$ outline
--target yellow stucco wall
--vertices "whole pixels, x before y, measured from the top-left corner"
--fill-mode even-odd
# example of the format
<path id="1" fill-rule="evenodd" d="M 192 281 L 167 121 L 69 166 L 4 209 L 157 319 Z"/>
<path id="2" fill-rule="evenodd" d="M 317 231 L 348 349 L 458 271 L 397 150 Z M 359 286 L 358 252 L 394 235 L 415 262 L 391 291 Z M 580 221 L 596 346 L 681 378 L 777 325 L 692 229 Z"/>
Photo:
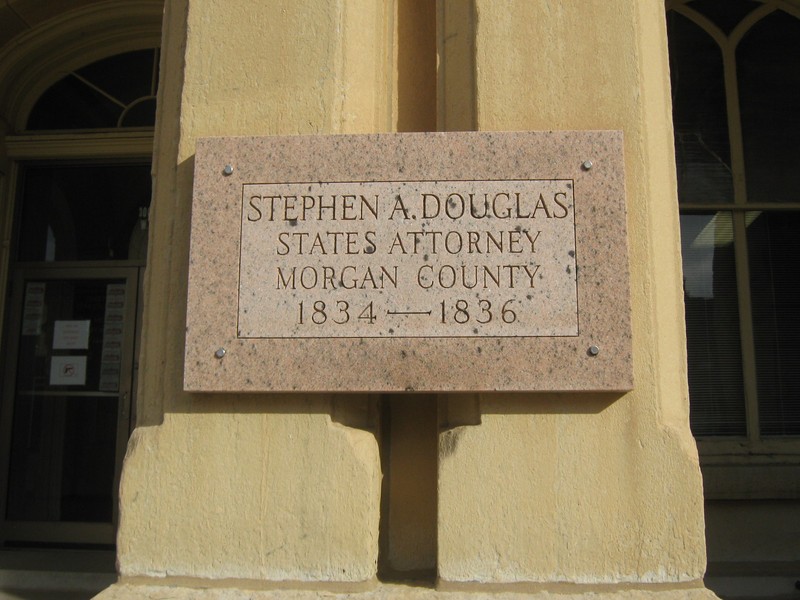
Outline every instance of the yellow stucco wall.
<path id="1" fill-rule="evenodd" d="M 439 575 L 447 580 L 612 582 L 619 581 L 683 581 L 701 578 L 705 565 L 700 477 L 695 447 L 688 428 L 682 296 L 663 6 L 658 2 L 497 2 L 477 1 L 477 122 L 479 129 L 623 129 L 625 136 L 629 239 L 632 289 L 635 391 L 619 399 L 587 395 L 484 395 L 481 399 L 482 425 L 447 433 L 440 442 Z"/>
<path id="2" fill-rule="evenodd" d="M 387 127 L 391 113 L 386 16 L 381 2 L 273 2 L 256 10 L 250 1 L 212 2 L 169 2 L 165 19 L 161 94 L 154 165 L 155 181 L 150 252 L 153 259 L 147 272 L 138 416 L 140 425 L 132 435 L 123 475 L 118 552 L 121 575 L 308 580 L 368 580 L 374 576 L 377 555 L 380 467 L 377 445 L 373 434 L 339 425 L 331 421 L 332 399 L 324 396 L 239 397 L 233 396 L 191 396 L 181 391 L 192 164 L 195 139 L 213 135 L 370 131 Z"/>
<path id="3" fill-rule="evenodd" d="M 440 435 L 437 567 L 443 582 L 484 582 L 669 583 L 699 580 L 705 567 L 700 474 L 688 420 L 680 267 L 663 8 L 658 0 L 613 0 L 576 2 L 478 0 L 440 3 L 437 119 L 441 128 L 518 129 L 623 129 L 625 136 L 636 390 L 626 395 L 481 395 L 480 425 L 456 427 Z M 192 163 L 195 139 L 202 136 L 389 131 L 398 128 L 398 116 L 433 111 L 429 93 L 418 99 L 397 74 L 399 46 L 393 4 L 376 0 L 289 0 L 255 4 L 246 0 L 178 0 L 167 3 L 150 245 L 137 428 L 130 443 L 123 474 L 118 554 L 122 576 L 364 581 L 376 576 L 381 475 L 378 446 L 372 433 L 336 424 L 331 418 L 334 405 L 348 409 L 349 398 L 315 395 L 252 396 L 188 395 L 181 390 Z"/>

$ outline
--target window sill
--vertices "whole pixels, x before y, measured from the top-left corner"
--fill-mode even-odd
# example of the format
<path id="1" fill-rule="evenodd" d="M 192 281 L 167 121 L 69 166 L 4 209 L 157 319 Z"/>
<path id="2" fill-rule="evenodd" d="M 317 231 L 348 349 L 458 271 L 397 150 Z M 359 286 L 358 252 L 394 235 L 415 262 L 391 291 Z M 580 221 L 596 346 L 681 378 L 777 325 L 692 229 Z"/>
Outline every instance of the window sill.
<path id="1" fill-rule="evenodd" d="M 800 498 L 800 464 L 795 463 L 713 464 L 704 464 L 701 460 L 701 468 L 704 484 L 704 497 L 708 500 L 716 500 L 795 499 Z"/>
<path id="2" fill-rule="evenodd" d="M 731 438 L 719 439 L 701 438 L 697 439 L 697 445 L 702 464 L 757 464 L 790 463 L 800 465 L 800 437 L 787 437 L 785 438 L 771 438 L 767 440 L 758 440 L 751 441 L 744 438 Z"/>
<path id="3" fill-rule="evenodd" d="M 800 499 L 800 438 L 785 438 L 753 442 L 744 439 L 734 440 L 697 440 L 701 469 L 704 481 L 704 495 L 706 499 Z"/>

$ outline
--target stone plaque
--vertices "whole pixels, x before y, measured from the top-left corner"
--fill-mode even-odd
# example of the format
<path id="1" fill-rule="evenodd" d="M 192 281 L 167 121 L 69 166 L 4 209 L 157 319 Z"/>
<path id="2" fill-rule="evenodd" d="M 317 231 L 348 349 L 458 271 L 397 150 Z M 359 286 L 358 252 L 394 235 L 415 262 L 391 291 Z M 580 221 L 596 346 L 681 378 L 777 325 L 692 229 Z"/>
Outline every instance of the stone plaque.
<path id="1" fill-rule="evenodd" d="M 197 145 L 187 326 L 185 388 L 192 391 L 625 390 L 632 388 L 622 137 L 620 132 L 516 132 L 512 133 L 445 133 L 202 139 Z"/>
<path id="2" fill-rule="evenodd" d="M 243 190 L 238 322 L 238 338 L 365 337 L 577 336 L 578 330 L 573 193 L 572 180 L 426 181 L 244 184 Z"/>

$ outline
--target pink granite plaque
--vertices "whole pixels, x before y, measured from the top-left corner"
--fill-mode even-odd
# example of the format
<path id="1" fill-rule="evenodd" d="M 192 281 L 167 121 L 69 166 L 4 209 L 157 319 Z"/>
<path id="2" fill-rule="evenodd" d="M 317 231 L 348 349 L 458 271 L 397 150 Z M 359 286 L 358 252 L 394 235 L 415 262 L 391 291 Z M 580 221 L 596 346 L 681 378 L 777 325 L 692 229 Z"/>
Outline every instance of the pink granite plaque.
<path id="1" fill-rule="evenodd" d="M 186 347 L 185 388 L 192 391 L 626 390 L 632 387 L 622 135 L 618 132 L 445 133 L 202 139 L 197 142 Z"/>

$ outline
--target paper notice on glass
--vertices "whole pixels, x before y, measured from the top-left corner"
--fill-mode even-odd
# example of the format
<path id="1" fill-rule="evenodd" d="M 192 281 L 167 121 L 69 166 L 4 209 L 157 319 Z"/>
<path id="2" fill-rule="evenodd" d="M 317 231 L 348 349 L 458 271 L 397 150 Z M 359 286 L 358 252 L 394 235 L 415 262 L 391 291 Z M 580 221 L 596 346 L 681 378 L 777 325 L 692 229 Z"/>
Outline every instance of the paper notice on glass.
<path id="1" fill-rule="evenodd" d="M 54 324 L 53 345 L 53 349 L 88 349 L 90 325 L 90 320 L 56 320 Z"/>
<path id="2" fill-rule="evenodd" d="M 99 391 L 114 392 L 118 391 L 120 378 L 122 356 L 121 351 L 123 341 L 125 300 L 125 283 L 121 284 L 108 284 L 106 290 L 106 299 L 100 374 Z"/>
<path id="3" fill-rule="evenodd" d="M 45 282 L 28 282 L 26 286 L 24 301 L 21 335 L 26 336 L 40 335 L 44 311 L 44 301 L 46 286 Z"/>
<path id="4" fill-rule="evenodd" d="M 85 385 L 86 381 L 86 374 L 87 356 L 54 356 L 51 358 L 50 379 L 50 385 Z"/>

